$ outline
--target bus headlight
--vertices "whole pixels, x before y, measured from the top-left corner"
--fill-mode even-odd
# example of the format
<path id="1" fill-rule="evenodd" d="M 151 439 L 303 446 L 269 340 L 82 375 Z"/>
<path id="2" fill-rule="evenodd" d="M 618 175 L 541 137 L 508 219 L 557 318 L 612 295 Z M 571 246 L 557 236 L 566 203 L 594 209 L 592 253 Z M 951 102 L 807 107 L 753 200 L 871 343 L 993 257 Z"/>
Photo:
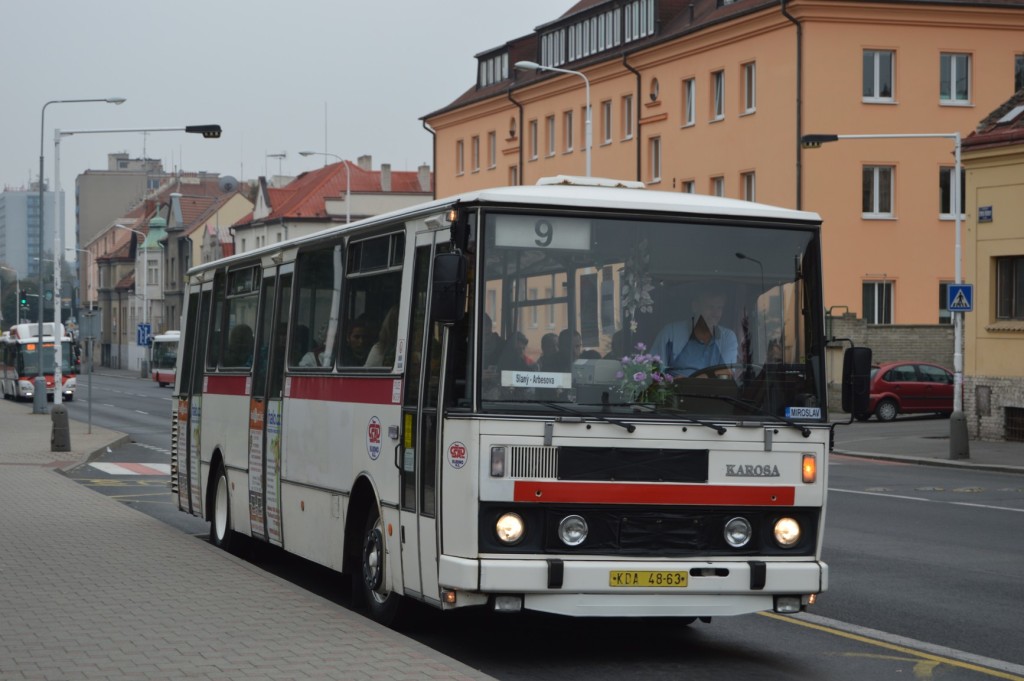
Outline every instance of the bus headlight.
<path id="1" fill-rule="evenodd" d="M 584 542 L 588 534 L 588 526 L 584 518 L 578 515 L 569 515 L 561 520 L 558 527 L 558 536 L 563 543 L 568 546 L 577 546 Z"/>
<path id="2" fill-rule="evenodd" d="M 724 529 L 724 537 L 727 543 L 731 546 L 737 548 L 743 547 L 749 542 L 752 535 L 752 527 L 750 523 L 746 518 L 740 517 L 735 517 L 726 522 Z"/>
<path id="3" fill-rule="evenodd" d="M 795 519 L 788 517 L 784 517 L 776 520 L 773 530 L 774 539 L 779 546 L 783 548 L 790 548 L 796 545 L 800 541 L 802 533 L 799 523 Z"/>
<path id="4" fill-rule="evenodd" d="M 496 532 L 500 541 L 509 545 L 513 545 L 517 543 L 522 539 L 525 527 L 522 519 L 517 513 L 509 512 L 502 515 L 498 520 L 496 524 Z"/>

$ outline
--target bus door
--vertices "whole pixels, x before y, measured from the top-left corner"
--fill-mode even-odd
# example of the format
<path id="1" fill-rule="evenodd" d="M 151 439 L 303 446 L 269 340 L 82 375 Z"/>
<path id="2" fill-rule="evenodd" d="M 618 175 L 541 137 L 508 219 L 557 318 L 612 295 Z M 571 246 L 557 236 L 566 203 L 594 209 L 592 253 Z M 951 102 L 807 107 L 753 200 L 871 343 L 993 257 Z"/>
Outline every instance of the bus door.
<path id="1" fill-rule="evenodd" d="M 288 315 L 291 297 L 292 264 L 281 268 L 265 267 L 261 284 L 252 390 L 250 396 L 249 431 L 248 492 L 251 535 L 282 547 L 280 502 L 282 450 L 281 445 L 283 404 L 284 363 Z"/>
<path id="2" fill-rule="evenodd" d="M 436 503 L 438 417 L 438 393 L 440 386 L 441 342 L 441 325 L 429 324 L 430 284 L 430 270 L 433 258 L 435 233 L 417 235 L 412 290 L 406 381 L 403 402 L 403 425 L 399 461 L 401 476 L 402 573 L 405 590 L 417 592 L 432 600 L 439 600 L 438 583 L 438 539 Z"/>
<path id="3" fill-rule="evenodd" d="M 188 297 L 187 322 L 184 337 L 180 346 L 179 369 L 177 373 L 176 417 L 177 421 L 175 439 L 177 470 L 171 474 L 176 473 L 179 509 L 195 515 L 204 515 L 200 466 L 200 430 L 204 369 L 206 362 L 207 335 L 212 297 L 212 281 L 200 286 L 192 287 Z"/>

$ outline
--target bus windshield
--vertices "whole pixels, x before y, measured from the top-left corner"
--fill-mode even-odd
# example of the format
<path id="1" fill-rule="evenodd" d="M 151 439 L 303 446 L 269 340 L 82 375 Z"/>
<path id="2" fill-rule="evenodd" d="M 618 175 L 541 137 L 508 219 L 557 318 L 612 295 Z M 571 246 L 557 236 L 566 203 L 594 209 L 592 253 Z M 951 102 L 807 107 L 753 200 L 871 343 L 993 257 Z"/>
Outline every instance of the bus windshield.
<path id="1" fill-rule="evenodd" d="M 18 372 L 24 374 L 31 374 L 38 371 L 39 356 L 37 343 L 33 342 L 21 345 L 18 357 Z M 46 341 L 43 345 L 42 362 L 42 374 L 54 374 L 55 360 L 54 343 Z M 61 372 L 66 375 L 72 373 L 74 360 L 73 349 L 69 341 L 63 341 L 62 346 L 62 353 Z"/>
<path id="2" fill-rule="evenodd" d="M 152 369 L 174 369 L 176 366 L 178 340 L 154 340 L 152 347 Z"/>
<path id="3" fill-rule="evenodd" d="M 776 417 L 817 421 L 824 419 L 823 321 L 818 282 L 820 257 L 816 231 L 796 225 L 719 223 L 713 220 L 682 222 L 643 218 L 492 212 L 485 215 L 481 237 L 483 292 L 479 355 L 481 398 L 484 409 L 503 411 L 580 410 L 657 417 L 728 416 L 742 420 Z"/>

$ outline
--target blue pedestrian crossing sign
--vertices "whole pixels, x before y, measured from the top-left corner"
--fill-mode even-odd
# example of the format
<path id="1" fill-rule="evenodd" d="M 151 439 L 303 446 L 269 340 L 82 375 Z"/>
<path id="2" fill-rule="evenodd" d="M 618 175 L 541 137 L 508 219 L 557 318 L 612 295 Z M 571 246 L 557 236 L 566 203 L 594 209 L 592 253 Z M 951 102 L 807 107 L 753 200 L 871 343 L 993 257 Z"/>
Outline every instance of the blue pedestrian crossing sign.
<path id="1" fill-rule="evenodd" d="M 973 310 L 973 284 L 949 284 L 947 288 L 947 307 L 950 312 L 969 312 Z"/>

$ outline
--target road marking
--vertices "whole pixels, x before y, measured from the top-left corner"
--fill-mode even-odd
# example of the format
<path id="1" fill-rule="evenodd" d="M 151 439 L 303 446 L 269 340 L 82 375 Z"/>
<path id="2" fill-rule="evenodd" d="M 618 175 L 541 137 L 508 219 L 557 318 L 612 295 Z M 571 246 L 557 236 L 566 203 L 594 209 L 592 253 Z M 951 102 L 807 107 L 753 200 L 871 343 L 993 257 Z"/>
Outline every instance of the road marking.
<path id="1" fill-rule="evenodd" d="M 940 500 L 909 496 L 856 490 L 850 490 L 834 488 L 830 488 L 829 492 L 856 494 L 870 496 L 876 496 L 896 499 L 961 506 L 993 510 L 997 510 L 1024 513 L 1024 509 L 955 501 Z"/>
<path id="2" fill-rule="evenodd" d="M 137 413 L 143 414 L 145 415 L 149 415 L 149 412 L 144 411 L 140 410 L 133 410 Z"/>
<path id="3" fill-rule="evenodd" d="M 158 463 L 123 463 L 95 462 L 89 466 L 111 475 L 134 475 L 165 476 L 170 475 L 170 464 Z"/>
<path id="4" fill-rule="evenodd" d="M 934 662 L 977 672 L 985 675 L 1010 681 L 1024 681 L 1024 666 L 900 636 L 807 613 L 785 615 L 761 611 L 760 615 L 806 627 L 852 640 L 920 658 Z"/>

